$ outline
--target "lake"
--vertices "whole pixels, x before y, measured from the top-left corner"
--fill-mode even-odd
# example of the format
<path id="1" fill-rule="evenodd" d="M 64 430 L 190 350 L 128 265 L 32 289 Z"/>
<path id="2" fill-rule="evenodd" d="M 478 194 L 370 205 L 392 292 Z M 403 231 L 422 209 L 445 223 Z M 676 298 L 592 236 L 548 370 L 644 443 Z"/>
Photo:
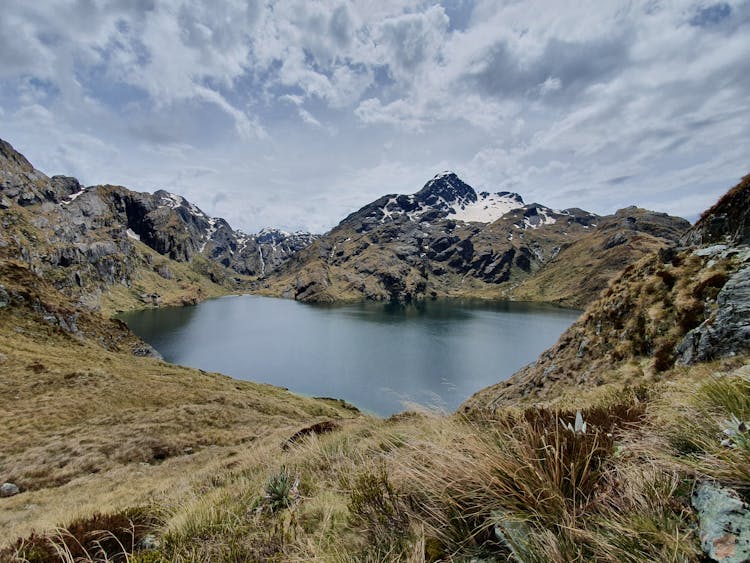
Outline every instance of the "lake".
<path id="1" fill-rule="evenodd" d="M 218 298 L 194 306 L 136 311 L 119 317 L 138 335 L 157 349 L 168 362 L 219 372 L 238 378 L 277 385 L 305 395 L 341 398 L 370 413 L 386 416 L 418 405 L 452 411 L 476 391 L 503 380 L 538 357 L 579 316 L 580 311 L 546 305 L 512 302 L 434 301 L 408 306 L 374 303 L 335 305 L 310 305 L 288 300 L 247 295 Z"/>

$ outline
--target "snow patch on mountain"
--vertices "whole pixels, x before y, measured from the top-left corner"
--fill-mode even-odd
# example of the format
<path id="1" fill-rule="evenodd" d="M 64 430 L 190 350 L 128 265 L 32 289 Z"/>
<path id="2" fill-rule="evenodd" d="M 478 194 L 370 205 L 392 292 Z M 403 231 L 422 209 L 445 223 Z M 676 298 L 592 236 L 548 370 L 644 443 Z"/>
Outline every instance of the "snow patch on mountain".
<path id="1" fill-rule="evenodd" d="M 79 197 L 84 194 L 87 190 L 87 188 L 86 187 L 82 187 L 80 191 L 77 192 L 70 195 L 64 200 L 59 203 L 62 205 L 68 205 L 74 201 Z"/>
<path id="2" fill-rule="evenodd" d="M 435 175 L 417 194 L 405 195 L 392 194 L 384 197 L 385 202 L 376 207 L 364 208 L 371 217 L 381 223 L 392 221 L 404 216 L 415 222 L 421 222 L 425 216 L 429 214 L 428 220 L 436 218 L 447 218 L 465 222 L 492 223 L 510 211 L 524 207 L 524 202 L 520 195 L 509 192 L 499 192 L 495 193 L 483 192 L 479 194 L 470 186 L 464 182 L 453 172 L 445 171 Z"/>
<path id="3" fill-rule="evenodd" d="M 516 194 L 504 192 L 495 193 L 481 192 L 478 196 L 477 201 L 467 203 L 460 206 L 455 205 L 450 208 L 455 212 L 449 216 L 459 221 L 470 222 L 490 223 L 500 218 L 512 210 L 520 208 L 524 205 L 521 197 Z"/>
<path id="4" fill-rule="evenodd" d="M 208 225 L 204 234 L 204 241 L 199 249 L 199 253 L 203 253 L 207 244 L 212 238 L 217 229 L 216 225 L 217 223 L 217 219 L 209 217 L 207 217 Z M 202 216 L 206 217 L 205 215 Z"/>

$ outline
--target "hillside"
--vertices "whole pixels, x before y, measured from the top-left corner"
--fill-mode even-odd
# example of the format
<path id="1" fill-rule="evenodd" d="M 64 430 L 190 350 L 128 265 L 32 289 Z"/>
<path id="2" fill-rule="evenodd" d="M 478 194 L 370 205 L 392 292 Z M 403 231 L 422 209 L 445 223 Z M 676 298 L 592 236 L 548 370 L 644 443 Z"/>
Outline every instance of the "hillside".
<path id="1" fill-rule="evenodd" d="M 569 392 L 612 381 L 631 382 L 658 380 L 663 372 L 677 365 L 691 364 L 743 354 L 750 350 L 750 282 L 750 250 L 747 226 L 750 209 L 750 175 L 701 216 L 696 224 L 681 237 L 680 246 L 646 256 L 637 263 L 626 268 L 602 295 L 588 307 L 580 319 L 563 334 L 556 345 L 510 379 L 479 393 L 467 402 L 467 408 L 493 408 L 498 405 L 551 399 L 559 396 L 562 390 Z"/>
<path id="2" fill-rule="evenodd" d="M 231 457 L 248 444 L 283 441 L 300 429 L 317 421 L 356 417 L 357 413 L 334 402 L 302 398 L 272 386 L 234 380 L 225 376 L 172 365 L 160 361 L 152 349 L 133 335 L 122 323 L 84 311 L 21 262 L 0 261 L 0 364 L 3 374 L 0 380 L 0 480 L 17 485 L 24 494 L 1 500 L 0 527 L 4 540 L 71 518 L 76 513 L 116 509 L 151 502 L 158 496 L 179 493 L 175 481 L 188 466 L 191 475 L 208 477 L 219 467 L 231 464 Z"/>
<path id="3" fill-rule="evenodd" d="M 406 412 L 384 420 L 367 417 L 341 401 L 298 397 L 282 389 L 164 363 L 120 322 L 105 317 L 113 310 L 149 303 L 188 303 L 245 281 L 238 272 L 206 255 L 220 224 L 175 195 L 135 193 L 115 185 L 81 189 L 68 179 L 48 178 L 6 147 L 1 182 L 0 320 L 0 561 L 434 561 L 743 561 L 750 558 L 750 438 L 749 240 L 750 175 L 685 233 L 682 221 L 631 207 L 605 219 L 579 210 L 556 211 L 523 201 L 514 194 L 477 194 L 443 174 L 411 199 L 389 198 L 359 212 L 279 266 L 282 274 L 316 251 L 333 284 L 303 288 L 333 298 L 340 287 L 354 295 L 360 290 L 341 281 L 354 270 L 373 298 L 418 298 L 411 280 L 394 277 L 386 292 L 380 268 L 385 254 L 397 272 L 414 257 L 412 249 L 399 249 L 407 233 L 425 247 L 425 271 L 445 267 L 445 295 L 463 278 L 473 292 L 488 287 L 536 293 L 560 301 L 579 299 L 572 280 L 588 274 L 593 292 L 618 265 L 635 257 L 551 350 L 510 379 L 476 394 L 454 415 Z M 439 251 L 430 240 L 448 226 L 451 234 Z M 525 269 L 550 275 L 536 280 Z M 354 243 L 366 246 L 350 257 Z M 473 221 L 455 220 L 460 211 Z"/>
<path id="4" fill-rule="evenodd" d="M 161 190 L 152 194 L 135 192 L 121 186 L 107 185 L 84 187 L 74 178 L 59 176 L 48 177 L 36 169 L 7 142 L 0 140 L 0 219 L 3 229 L 0 241 L 0 257 L 19 258 L 82 306 L 92 309 L 102 308 L 107 311 L 154 305 L 187 304 L 247 286 L 255 279 L 281 264 L 292 254 L 316 238 L 306 233 L 289 234 L 271 228 L 252 236 L 232 229 L 224 219 L 211 217 L 180 196 Z"/>
<path id="5" fill-rule="evenodd" d="M 634 207 L 618 210 L 614 215 L 600 218 L 596 228 L 571 243 L 565 244 L 556 256 L 547 262 L 537 274 L 524 280 L 507 294 L 514 299 L 524 301 L 545 301 L 582 309 L 596 298 L 622 270 L 646 256 L 675 243 L 690 225 L 686 222 L 663 214 Z"/>
<path id="6" fill-rule="evenodd" d="M 579 209 L 554 210 L 536 203 L 525 204 L 520 194 L 477 192 L 454 174 L 446 172 L 437 175 L 414 195 L 386 195 L 345 218 L 337 227 L 294 256 L 265 279 L 258 291 L 308 302 L 324 302 L 365 299 L 407 302 L 428 298 L 459 297 L 505 298 L 553 302 L 573 306 L 589 303 L 619 270 L 652 250 L 672 245 L 689 226 L 687 221 L 662 214 L 630 208 L 608 217 L 600 217 Z"/>

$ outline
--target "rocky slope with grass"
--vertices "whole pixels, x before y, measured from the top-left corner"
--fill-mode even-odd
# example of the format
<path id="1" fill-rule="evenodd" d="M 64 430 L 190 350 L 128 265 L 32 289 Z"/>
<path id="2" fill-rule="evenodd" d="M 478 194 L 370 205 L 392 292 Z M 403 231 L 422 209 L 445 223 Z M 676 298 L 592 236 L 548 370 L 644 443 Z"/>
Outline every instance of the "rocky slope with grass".
<path id="1" fill-rule="evenodd" d="M 538 203 L 525 204 L 520 195 L 506 192 L 478 193 L 453 173 L 445 172 L 436 176 L 414 195 L 386 195 L 345 218 L 338 226 L 292 258 L 266 279 L 260 291 L 308 302 L 324 302 L 365 299 L 407 302 L 440 297 L 509 298 L 553 302 L 578 307 L 590 301 L 620 269 L 654 249 L 672 245 L 690 225 L 685 220 L 636 208 L 623 209 L 613 216 L 601 217 L 579 209 L 554 210 Z"/>
<path id="2" fill-rule="evenodd" d="M 731 191 L 673 246 L 653 243 L 659 250 L 631 264 L 548 353 L 509 382 L 479 393 L 456 415 L 405 412 L 385 420 L 367 418 L 340 401 L 298 397 L 282 389 L 166 364 L 122 325 L 93 310 L 83 290 L 96 284 L 111 303 L 128 303 L 138 283 L 184 299 L 191 285 L 221 292 L 220 284 L 204 285 L 207 275 L 226 275 L 227 268 L 205 258 L 199 215 L 175 197 L 142 215 L 142 225 L 124 222 L 115 202 L 133 197 L 113 186 L 82 190 L 34 171 L 19 154 L 7 152 L 2 181 L 0 265 L 0 561 L 127 561 L 134 563 L 165 561 L 690 561 L 740 562 L 750 558 L 750 372 L 747 333 L 749 177 Z M 673 220 L 632 208 L 587 226 L 587 213 L 575 211 L 543 226 L 527 206 L 515 207 L 490 224 L 448 218 L 461 211 L 476 219 L 475 200 L 494 208 L 522 203 L 511 194 L 475 195 L 453 181 L 450 187 L 393 203 L 391 198 L 352 219 L 351 225 L 374 223 L 366 237 L 398 236 L 433 205 L 438 215 L 425 222 L 450 225 L 458 239 L 443 248 L 459 268 L 458 246 L 490 249 L 512 229 L 516 243 L 509 277 L 540 232 L 562 253 L 590 253 L 591 269 L 616 267 L 604 250 L 625 249 L 634 238 L 647 235 L 668 241 L 676 236 Z M 585 233 L 565 247 L 565 232 L 543 229 L 578 217 Z M 524 290 L 573 299 L 570 287 L 556 288 L 550 279 Z M 149 224 L 159 225 L 160 236 L 148 239 Z M 66 213 L 80 218 L 70 233 Z M 452 197 L 462 198 L 464 207 L 444 204 Z M 549 252 L 538 239 L 537 251 Z"/>
<path id="3" fill-rule="evenodd" d="M 314 240 L 315 236 L 304 233 L 289 234 L 278 230 L 265 230 L 253 236 L 234 230 L 223 219 L 211 217 L 180 196 L 161 190 L 152 194 L 135 192 L 123 187 L 107 185 L 84 187 L 74 178 L 59 176 L 48 177 L 36 169 L 7 142 L 0 140 L 0 219 L 3 229 L 0 235 L 0 256 L 12 259 L 19 258 L 65 293 L 89 309 L 103 306 L 107 310 L 155 304 L 182 304 L 196 301 L 246 285 L 249 280 L 267 273 Z"/>
<path id="4" fill-rule="evenodd" d="M 4 259 L 0 259 L 0 470 L 0 561 L 20 560 L 1 547 L 32 530 L 48 531 L 75 518 L 103 511 L 113 513 L 133 507 L 158 505 L 168 499 L 184 499 L 192 493 L 187 481 L 195 478 L 210 486 L 217 473 L 237 465 L 236 457 L 249 448 L 278 446 L 316 424 L 342 426 L 360 417 L 357 410 L 337 400 L 302 398 L 282 389 L 164 363 L 153 349 L 133 335 L 124 324 L 83 306 L 60 290 L 27 261 Z M 22 560 L 59 561 L 62 556 L 51 547 L 46 551 L 27 553 Z"/>
<path id="5" fill-rule="evenodd" d="M 681 237 L 679 246 L 648 255 L 626 269 L 586 310 L 581 319 L 563 334 L 556 345 L 542 354 L 538 360 L 506 381 L 479 393 L 467 403 L 466 408 L 494 408 L 499 405 L 552 399 L 560 394 L 615 381 L 627 383 L 658 380 L 664 372 L 678 365 L 687 365 L 745 354 L 750 350 L 750 176 L 747 176 L 712 208 L 703 214 L 699 221 Z"/>

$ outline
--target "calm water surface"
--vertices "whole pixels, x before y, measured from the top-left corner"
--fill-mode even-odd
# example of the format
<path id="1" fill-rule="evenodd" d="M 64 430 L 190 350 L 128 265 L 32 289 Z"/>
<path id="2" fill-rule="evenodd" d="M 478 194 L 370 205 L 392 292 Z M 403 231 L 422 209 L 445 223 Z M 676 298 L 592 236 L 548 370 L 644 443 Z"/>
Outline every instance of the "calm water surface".
<path id="1" fill-rule="evenodd" d="M 436 301 L 417 306 L 400 306 L 369 303 L 331 306 L 306 305 L 294 301 L 254 296 L 233 296 L 207 301 L 195 306 L 147 310 L 121 316 L 134 332 L 152 345 L 170 362 L 224 373 L 238 378 L 274 384 L 301 394 L 342 398 L 369 412 L 385 416 L 405 409 L 414 403 L 451 411 L 476 391 L 507 378 L 519 368 L 536 359 L 576 319 L 581 312 L 543 305 L 511 302 L 493 303 L 457 301 Z"/>

